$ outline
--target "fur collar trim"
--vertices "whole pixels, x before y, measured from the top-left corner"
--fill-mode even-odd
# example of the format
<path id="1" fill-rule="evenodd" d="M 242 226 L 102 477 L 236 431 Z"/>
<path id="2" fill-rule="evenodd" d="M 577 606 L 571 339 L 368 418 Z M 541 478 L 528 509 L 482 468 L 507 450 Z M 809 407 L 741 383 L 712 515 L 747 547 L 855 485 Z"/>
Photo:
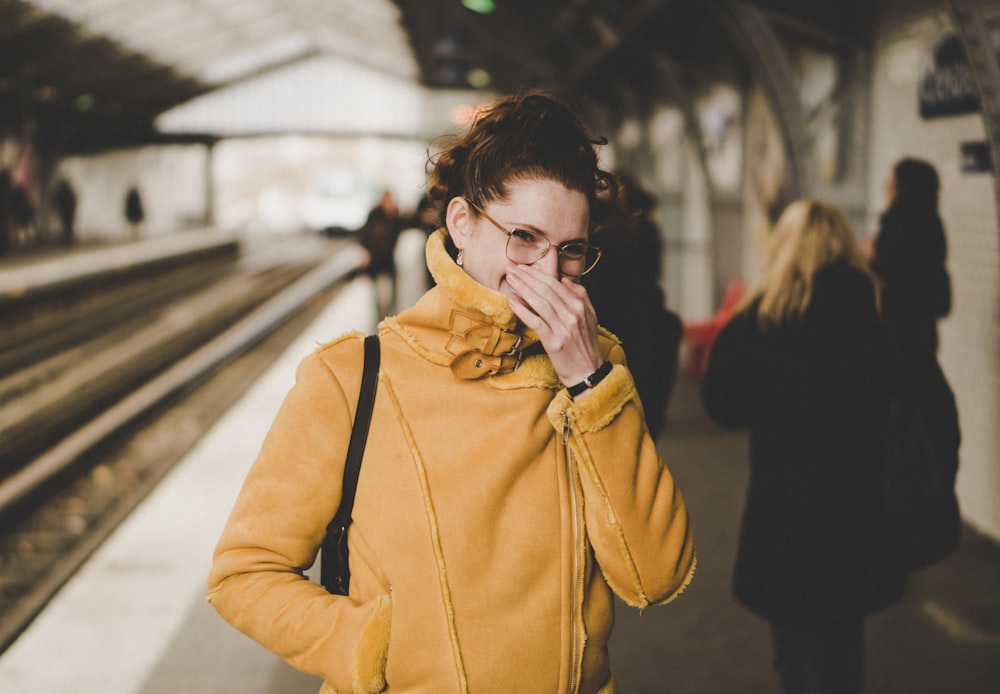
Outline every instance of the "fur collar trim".
<path id="1" fill-rule="evenodd" d="M 441 228 L 429 237 L 426 248 L 427 263 L 436 284 L 411 308 L 394 317 L 387 318 L 383 325 L 402 336 L 417 353 L 432 362 L 452 368 L 456 376 L 463 378 L 475 378 L 486 376 L 490 385 L 501 389 L 534 386 L 558 389 L 561 385 L 548 357 L 539 349 L 526 350 L 522 360 L 512 372 L 505 360 L 485 359 L 480 373 L 473 373 L 468 364 L 468 353 L 459 348 L 470 339 L 456 340 L 456 322 L 478 324 L 492 335 L 506 334 L 496 345 L 506 345 L 506 336 L 521 337 L 521 345 L 538 345 L 537 336 L 517 319 L 510 307 L 507 297 L 476 282 L 450 257 L 445 247 L 446 230 Z M 479 349 L 491 356 L 501 348 L 491 349 L 478 345 Z"/>
<path id="2" fill-rule="evenodd" d="M 460 307 L 483 314 L 492 323 L 503 330 L 515 330 L 518 326 L 519 322 L 509 305 L 507 297 L 476 282 L 460 267 L 452 260 L 445 247 L 446 229 L 442 227 L 430 236 L 426 245 L 426 256 L 428 267 L 437 285 Z"/>

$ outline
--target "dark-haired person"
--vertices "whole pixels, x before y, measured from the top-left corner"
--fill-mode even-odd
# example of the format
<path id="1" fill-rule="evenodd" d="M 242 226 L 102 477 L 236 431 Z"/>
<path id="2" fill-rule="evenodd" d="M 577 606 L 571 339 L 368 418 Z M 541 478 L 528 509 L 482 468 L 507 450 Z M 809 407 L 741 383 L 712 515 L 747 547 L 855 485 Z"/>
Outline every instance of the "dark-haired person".
<path id="1" fill-rule="evenodd" d="M 667 306 L 665 293 L 661 287 L 661 231 L 651 216 L 657 200 L 627 173 L 618 173 L 621 203 L 627 214 L 617 224 L 604 224 L 594 237 L 607 256 L 584 280 L 601 324 L 621 340 L 644 407 L 647 427 L 654 438 L 658 438 L 665 425 L 667 407 L 677 374 L 680 343 L 683 335 L 683 325 L 679 316 Z"/>
<path id="2" fill-rule="evenodd" d="M 938 359 L 938 322 L 950 313 L 952 302 L 951 281 L 946 267 L 947 243 L 944 227 L 938 211 L 940 183 L 936 169 L 926 161 L 906 156 L 895 164 L 886 185 L 887 208 L 881 216 L 879 228 L 872 244 L 871 268 L 881 280 L 883 316 L 892 341 L 902 392 L 919 412 L 929 434 L 928 440 L 952 490 L 957 476 L 961 438 L 960 421 L 955 396 Z M 940 537 L 950 539 L 929 542 L 936 545 L 957 543 L 961 533 L 961 520 L 956 499 L 947 514 L 941 514 L 936 523 Z"/>
<path id="3" fill-rule="evenodd" d="M 917 359 L 935 358 L 938 344 L 937 322 L 951 311 L 951 284 L 946 266 L 947 246 L 944 228 L 938 210 L 939 178 L 932 164 L 913 158 L 905 158 L 896 163 L 886 185 L 887 208 L 881 217 L 878 231 L 873 242 L 872 268 L 883 282 L 883 314 L 898 348 Z"/>
<path id="4" fill-rule="evenodd" d="M 429 237 L 426 255 L 436 284 L 414 306 L 379 324 L 382 358 L 377 397 L 349 535 L 351 579 L 349 596 L 334 596 L 304 578 L 340 500 L 343 464 L 361 372 L 363 336 L 349 333 L 305 358 L 240 493 L 215 554 L 208 600 L 231 623 L 299 668 L 325 679 L 324 692 L 613 692 L 607 644 L 613 621 L 613 591 L 636 608 L 671 601 L 687 586 L 695 567 L 694 547 L 685 504 L 643 423 L 642 409 L 620 345 L 601 329 L 580 279 L 599 261 L 600 251 L 589 243 L 591 226 L 612 177 L 598 167 L 594 140 L 565 106 L 537 92 L 504 98 L 481 111 L 466 132 L 440 150 L 431 167 L 427 192 L 443 212 L 445 226 Z"/>

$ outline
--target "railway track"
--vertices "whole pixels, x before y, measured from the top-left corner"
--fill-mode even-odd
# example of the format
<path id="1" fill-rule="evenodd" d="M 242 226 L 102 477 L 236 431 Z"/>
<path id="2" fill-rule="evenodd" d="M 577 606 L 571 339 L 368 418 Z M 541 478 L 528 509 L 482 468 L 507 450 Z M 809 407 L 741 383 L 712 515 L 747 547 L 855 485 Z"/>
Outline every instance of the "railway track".
<path id="1" fill-rule="evenodd" d="M 320 244 L 272 246 L 227 259 L 221 257 L 170 282 L 156 276 L 124 293 L 110 292 L 106 306 L 90 301 L 87 308 L 67 312 L 65 330 L 40 330 L 36 341 L 22 336 L 12 349 L 22 356 L 0 363 L 0 639 L 0 653 L 9 645 L 99 544 L 305 325 L 361 260 L 354 245 L 322 240 Z M 89 319 L 97 326 L 86 332 L 77 327 Z"/>

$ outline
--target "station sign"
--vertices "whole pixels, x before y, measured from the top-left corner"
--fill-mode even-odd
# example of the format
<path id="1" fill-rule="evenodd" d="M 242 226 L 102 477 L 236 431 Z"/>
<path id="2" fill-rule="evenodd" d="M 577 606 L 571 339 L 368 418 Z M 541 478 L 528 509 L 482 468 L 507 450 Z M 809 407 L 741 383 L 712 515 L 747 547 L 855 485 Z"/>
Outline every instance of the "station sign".
<path id="1" fill-rule="evenodd" d="M 960 115 L 979 112 L 980 100 L 978 86 L 965 54 L 965 49 L 958 33 L 948 33 L 933 48 L 931 59 L 919 82 L 919 114 L 923 119 Z M 1000 19 L 994 19 L 986 24 L 995 52 L 1000 48 Z"/>

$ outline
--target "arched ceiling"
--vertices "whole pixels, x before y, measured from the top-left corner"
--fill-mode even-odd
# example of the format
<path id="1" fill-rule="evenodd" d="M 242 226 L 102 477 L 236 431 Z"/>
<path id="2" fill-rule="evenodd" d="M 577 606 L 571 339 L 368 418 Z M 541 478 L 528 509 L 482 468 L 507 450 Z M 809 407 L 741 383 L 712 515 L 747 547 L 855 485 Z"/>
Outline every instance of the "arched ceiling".
<path id="1" fill-rule="evenodd" d="M 325 53 L 347 57 L 395 76 L 416 80 L 430 87 L 487 87 L 503 92 L 537 85 L 596 102 L 609 109 L 632 107 L 662 93 L 664 71 L 671 72 L 673 85 L 693 91 L 714 81 L 741 82 L 749 78 L 745 50 L 735 41 L 723 20 L 735 5 L 751 5 L 763 11 L 776 30 L 805 35 L 834 47 L 858 45 L 863 9 L 858 0 L 612 0 L 170 0 L 0 0 L 0 129 L 31 121 L 36 128 L 56 127 L 68 149 L 99 147 L 157 138 L 151 123 L 158 114 L 204 93 L 283 65 Z M 466 6 L 494 6 L 489 14 L 475 11 Z"/>
<path id="2" fill-rule="evenodd" d="M 860 0 L 634 0 L 494 0 L 491 14 L 479 14 L 465 9 L 458 0 L 397 0 L 425 84 L 444 86 L 463 81 L 471 70 L 481 69 L 490 74 L 493 86 L 505 92 L 529 85 L 540 85 L 585 96 L 606 97 L 610 92 L 646 94 L 666 65 L 674 66 L 689 87 L 714 81 L 739 82 L 747 77 L 746 57 L 721 19 L 729 14 L 733 5 L 749 5 L 763 12 L 775 31 L 807 38 L 836 50 L 865 43 L 858 33 L 864 22 Z"/>

